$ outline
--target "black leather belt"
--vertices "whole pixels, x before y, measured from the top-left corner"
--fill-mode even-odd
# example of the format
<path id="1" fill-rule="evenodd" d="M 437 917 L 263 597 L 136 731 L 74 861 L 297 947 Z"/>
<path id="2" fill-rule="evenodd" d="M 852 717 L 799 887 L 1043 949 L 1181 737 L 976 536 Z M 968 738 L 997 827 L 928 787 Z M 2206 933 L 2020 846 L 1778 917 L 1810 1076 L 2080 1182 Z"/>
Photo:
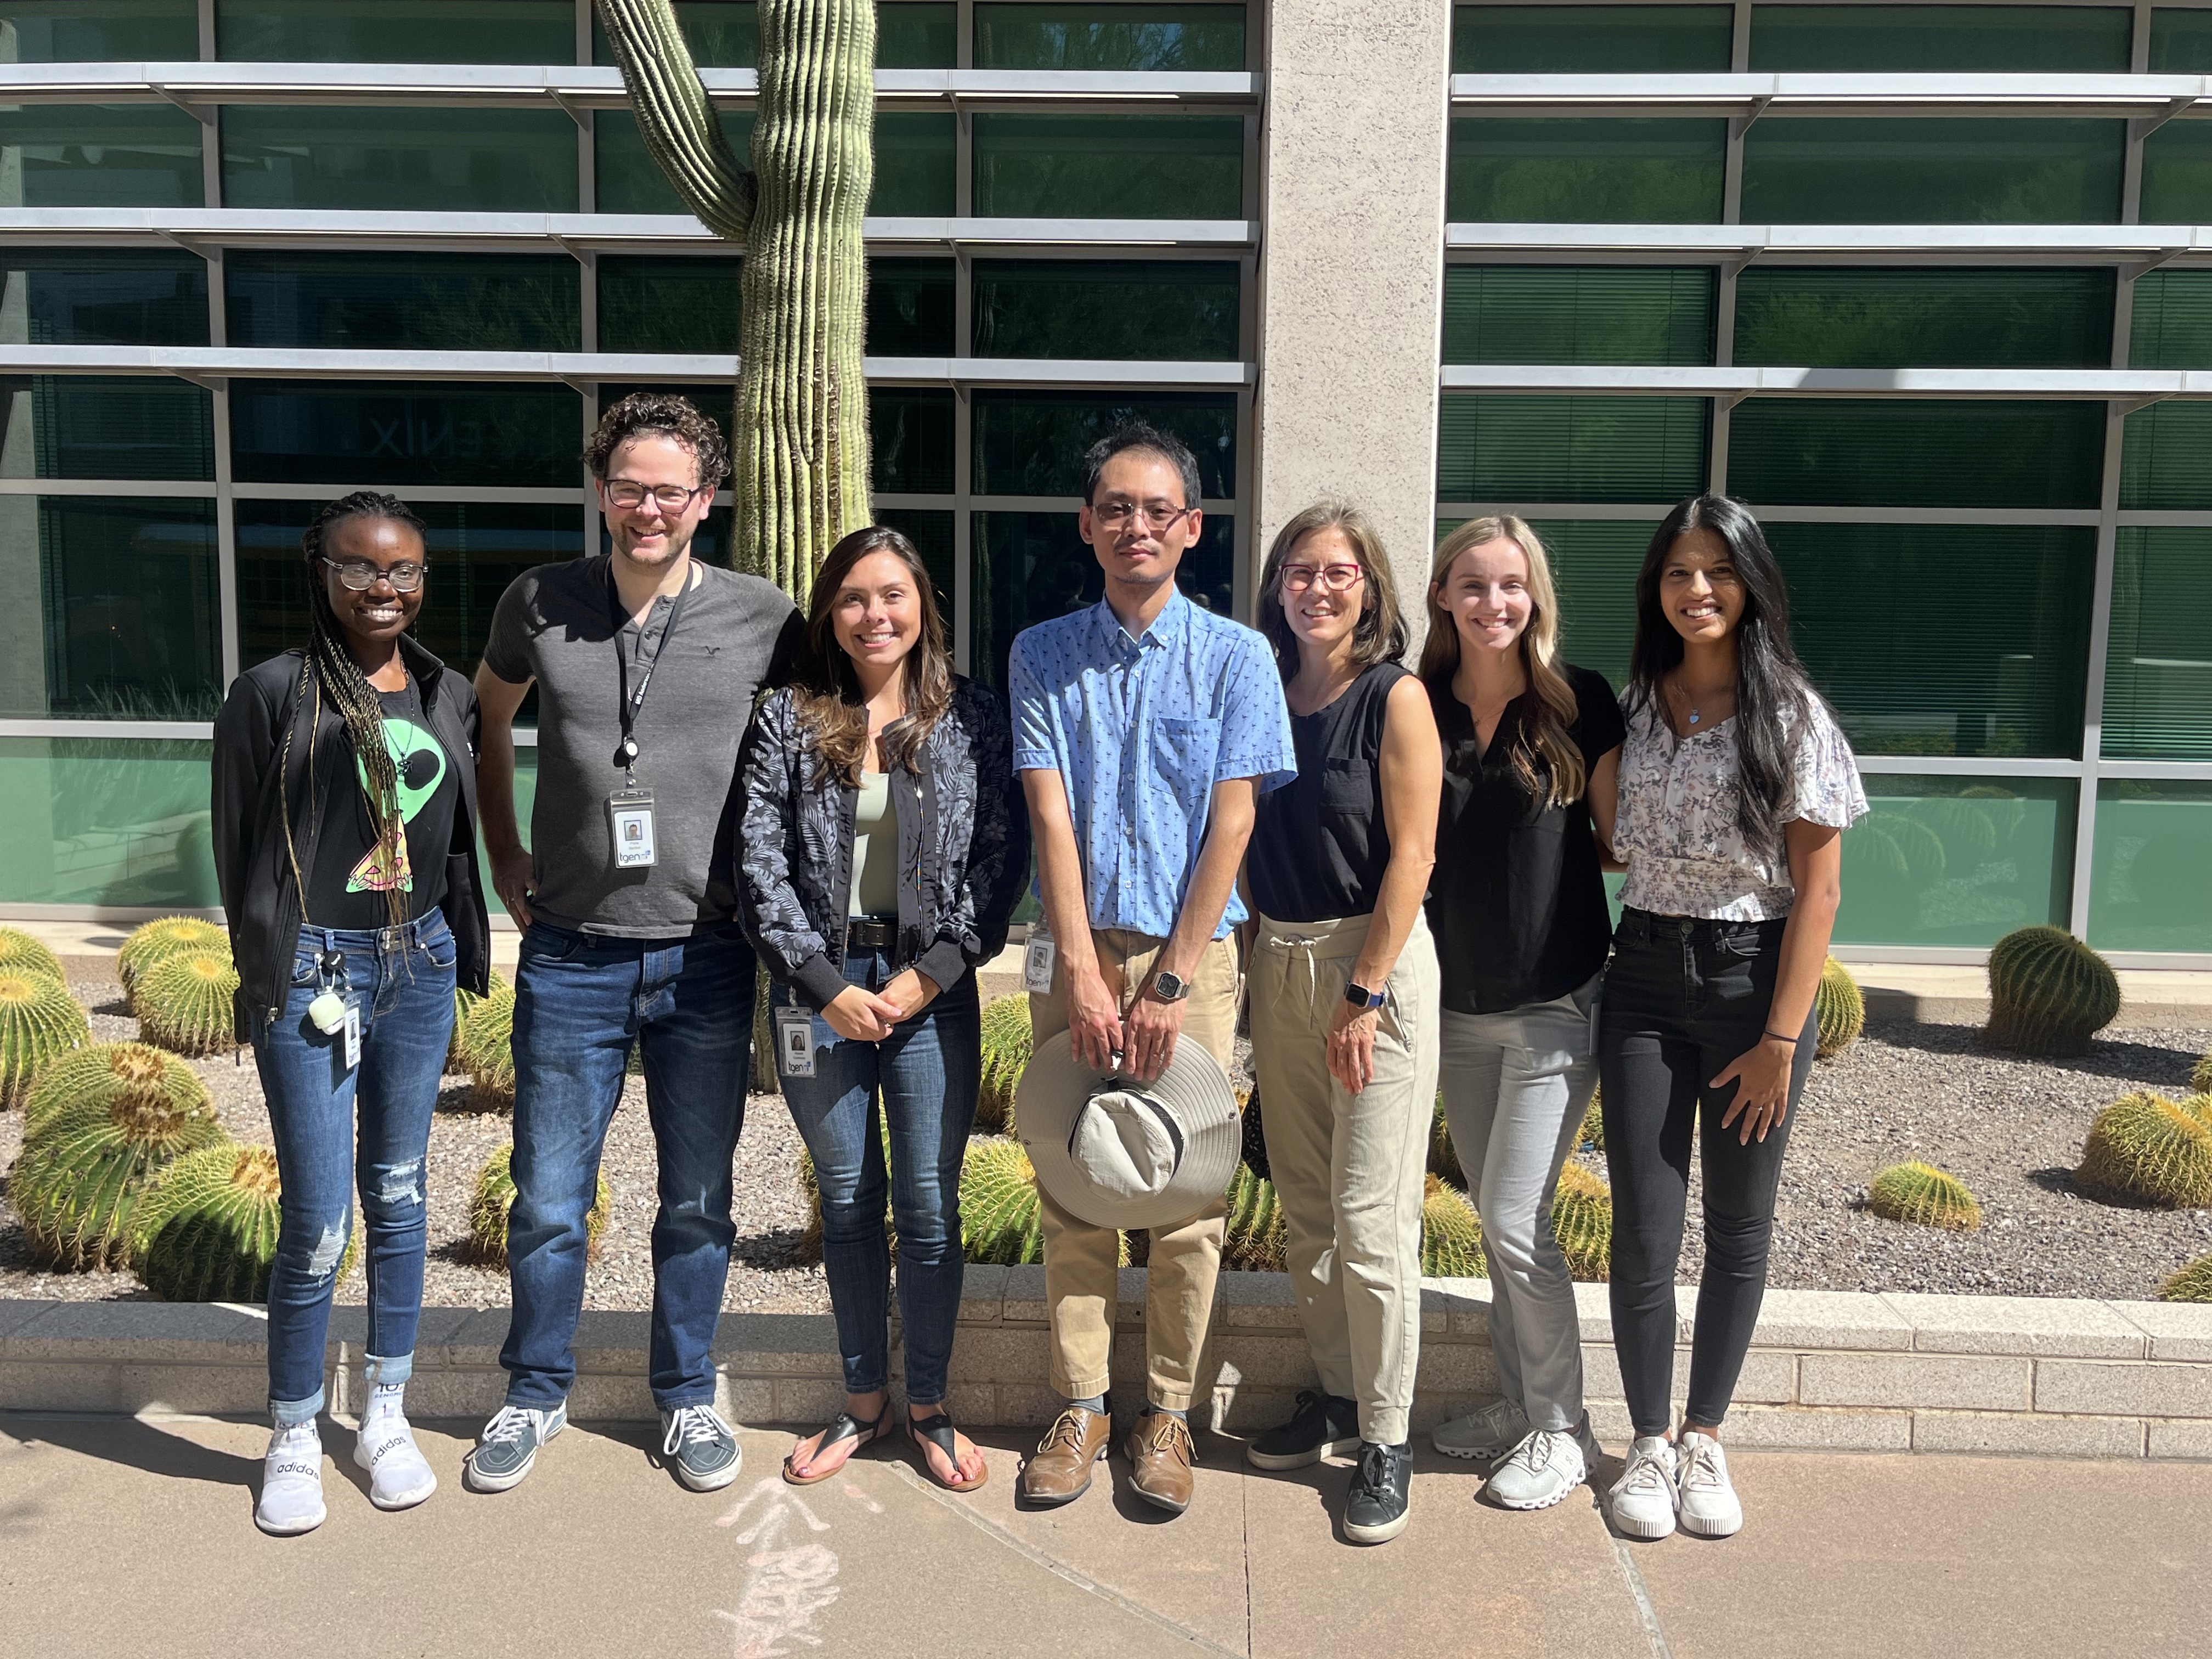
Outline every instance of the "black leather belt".
<path id="1" fill-rule="evenodd" d="M 846 946 L 848 952 L 857 950 L 890 950 L 896 948 L 899 936 L 899 923 L 896 918 L 854 917 L 847 923 Z"/>

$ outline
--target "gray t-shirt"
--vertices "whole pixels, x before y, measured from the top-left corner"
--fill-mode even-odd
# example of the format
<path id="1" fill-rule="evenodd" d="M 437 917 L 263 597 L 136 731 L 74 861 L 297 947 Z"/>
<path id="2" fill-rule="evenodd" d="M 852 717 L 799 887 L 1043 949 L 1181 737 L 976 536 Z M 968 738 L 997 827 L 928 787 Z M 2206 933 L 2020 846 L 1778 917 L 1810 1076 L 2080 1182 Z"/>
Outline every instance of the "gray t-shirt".
<path id="1" fill-rule="evenodd" d="M 539 684 L 538 779 L 530 831 L 535 872 L 532 913 L 556 926 L 624 938 L 676 937 L 729 923 L 737 908 L 732 855 L 738 750 L 759 690 L 787 682 L 805 624 L 791 599 L 768 580 L 694 562 L 700 577 L 684 599 L 673 634 L 663 637 L 675 604 L 660 598 L 641 630 L 619 609 L 605 555 L 533 568 L 511 583 L 498 604 L 483 661 L 501 680 Z M 646 702 L 634 720 L 637 785 L 653 794 L 658 861 L 647 868 L 616 867 L 606 798 L 626 782 L 617 758 L 624 651 L 635 689 L 643 659 L 653 665 Z"/>

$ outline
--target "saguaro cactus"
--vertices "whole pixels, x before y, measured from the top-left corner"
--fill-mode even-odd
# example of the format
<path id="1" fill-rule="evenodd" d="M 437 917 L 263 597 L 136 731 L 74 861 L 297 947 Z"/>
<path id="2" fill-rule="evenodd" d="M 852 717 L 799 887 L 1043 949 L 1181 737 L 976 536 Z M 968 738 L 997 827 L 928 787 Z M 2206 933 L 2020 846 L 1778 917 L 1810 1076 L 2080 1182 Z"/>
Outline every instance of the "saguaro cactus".
<path id="1" fill-rule="evenodd" d="M 862 368 L 866 274 L 861 222 L 872 178 L 872 143 L 875 22 L 872 0 L 760 0 L 758 98 L 750 169 L 726 146 L 667 0 L 594 0 L 614 50 L 646 144 L 680 196 L 709 229 L 744 246 L 740 295 L 740 366 L 732 444 L 737 561 L 805 602 L 813 573 L 838 538 L 868 521 L 870 466 L 866 389 Z"/>

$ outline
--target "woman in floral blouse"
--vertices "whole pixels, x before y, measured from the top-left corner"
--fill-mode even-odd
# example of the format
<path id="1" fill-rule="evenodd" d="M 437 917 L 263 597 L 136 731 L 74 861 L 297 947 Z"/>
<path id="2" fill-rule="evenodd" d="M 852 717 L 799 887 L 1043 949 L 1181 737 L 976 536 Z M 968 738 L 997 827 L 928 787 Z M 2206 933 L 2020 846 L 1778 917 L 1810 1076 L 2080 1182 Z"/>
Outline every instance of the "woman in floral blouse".
<path id="1" fill-rule="evenodd" d="M 1839 896 L 1840 831 L 1868 810 L 1850 747 L 1792 650 L 1784 578 L 1754 518 L 1740 502 L 1709 495 L 1679 504 L 1655 535 L 1641 569 L 1613 847 L 1627 873 L 1613 961 L 1606 979 L 1598 1043 L 1607 1152 L 1615 1197 L 1610 1297 L 1614 1334 L 1635 1438 L 1608 1504 L 1614 1524 L 1626 1536 L 1658 1539 L 1681 1527 L 1705 1537 L 1733 1534 L 1743 1519 L 1717 1438 L 1761 1303 L 1780 1168 L 1791 1116 L 1815 1054 L 1814 997 Z M 1673 1285 L 1683 1236 L 1693 1131 L 1700 1146 L 1705 1244 L 1685 1415 L 1678 1438 L 1669 1431 L 1676 1315 Z"/>

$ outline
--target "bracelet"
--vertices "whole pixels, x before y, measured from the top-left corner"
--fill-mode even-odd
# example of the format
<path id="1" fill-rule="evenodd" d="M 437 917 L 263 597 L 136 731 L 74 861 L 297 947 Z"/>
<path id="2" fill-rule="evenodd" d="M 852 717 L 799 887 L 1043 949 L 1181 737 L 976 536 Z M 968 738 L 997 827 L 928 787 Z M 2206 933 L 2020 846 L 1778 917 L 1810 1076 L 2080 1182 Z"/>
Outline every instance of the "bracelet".
<path id="1" fill-rule="evenodd" d="M 1763 1035 L 1766 1037 L 1784 1042 L 1790 1044 L 1793 1047 L 1797 1046 L 1802 1042 L 1802 1036 L 1795 1037 L 1784 1036 L 1768 1028 L 1763 1030 Z"/>

